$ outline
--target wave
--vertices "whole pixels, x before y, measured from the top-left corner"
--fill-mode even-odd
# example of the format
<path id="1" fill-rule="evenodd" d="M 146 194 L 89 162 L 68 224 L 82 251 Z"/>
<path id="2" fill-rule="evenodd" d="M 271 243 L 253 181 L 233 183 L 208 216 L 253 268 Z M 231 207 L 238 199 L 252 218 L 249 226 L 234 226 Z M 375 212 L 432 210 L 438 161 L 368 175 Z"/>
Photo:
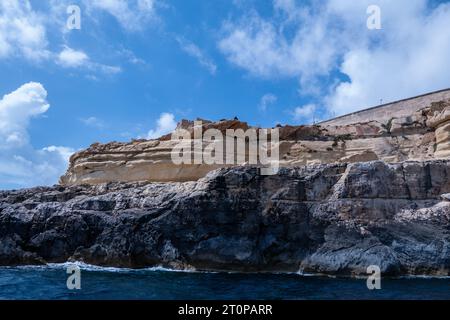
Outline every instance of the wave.
<path id="1" fill-rule="evenodd" d="M 403 279 L 450 279 L 450 276 L 440 275 L 405 275 L 403 276 L 399 276 L 396 278 Z"/>
<path id="2" fill-rule="evenodd" d="M 75 262 L 54 263 L 50 263 L 43 265 L 8 266 L 4 267 L 0 267 L 0 269 L 27 269 L 40 270 L 38 269 L 46 270 L 50 269 L 61 270 L 75 265 L 79 267 L 82 271 L 97 272 L 126 273 L 164 272 L 188 273 L 225 274 L 241 274 L 244 272 L 232 271 L 208 271 L 192 269 L 176 269 L 160 266 L 156 266 L 136 269 L 134 268 L 101 266 L 89 264 L 79 261 L 73 261 Z M 277 272 L 255 272 L 255 274 L 293 275 L 302 277 L 340 278 L 361 279 L 367 278 L 367 276 L 363 275 L 356 276 L 334 275 L 318 273 L 307 273 L 302 271 L 292 272 L 284 272 L 281 271 Z M 404 275 L 402 276 L 386 277 L 392 279 L 450 279 L 450 276 L 428 275 Z"/>
<path id="3" fill-rule="evenodd" d="M 64 270 L 71 266 L 75 266 L 79 267 L 82 271 L 99 272 L 131 273 L 156 272 L 170 272 L 193 273 L 218 273 L 216 272 L 203 271 L 188 269 L 174 269 L 161 266 L 157 266 L 135 269 L 137 268 L 115 267 L 101 266 L 89 264 L 79 261 L 73 261 L 75 262 L 54 263 L 50 263 L 42 265 L 32 265 L 14 266 L 10 266 L 0 267 L 0 269 L 22 269 L 45 270 L 51 269 L 58 270 Z"/>
<path id="4" fill-rule="evenodd" d="M 296 273 L 297 275 L 304 277 L 324 277 L 336 279 L 336 278 L 347 279 L 352 279 L 356 280 L 367 279 L 369 275 L 335 275 L 316 273 L 318 274 L 310 273 L 304 273 L 300 271 Z M 400 276 L 385 276 L 385 278 L 390 279 L 412 279 L 410 280 L 419 279 L 436 279 L 441 280 L 450 279 L 450 276 L 438 275 L 404 275 Z M 380 276 L 383 277 L 383 275 Z"/>
<path id="5" fill-rule="evenodd" d="M 73 262 L 69 262 L 52 264 L 51 262 L 45 266 L 52 268 L 66 268 L 74 265 L 78 266 L 81 270 L 85 271 L 100 272 L 108 272 L 129 273 L 137 273 L 157 271 L 162 272 L 197 272 L 194 270 L 183 270 L 167 268 L 162 266 L 158 266 L 143 268 L 136 269 L 123 267 L 112 267 L 93 265 L 78 261 Z"/>

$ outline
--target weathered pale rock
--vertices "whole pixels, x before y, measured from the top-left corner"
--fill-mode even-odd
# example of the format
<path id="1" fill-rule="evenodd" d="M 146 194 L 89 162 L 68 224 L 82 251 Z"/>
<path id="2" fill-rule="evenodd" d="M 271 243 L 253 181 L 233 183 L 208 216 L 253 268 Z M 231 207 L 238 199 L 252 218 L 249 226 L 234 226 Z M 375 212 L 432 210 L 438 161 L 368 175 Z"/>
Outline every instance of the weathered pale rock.
<path id="1" fill-rule="evenodd" d="M 449 121 L 443 123 L 439 125 L 436 129 L 436 149 L 435 156 L 438 158 L 449 158 L 450 156 L 450 114 L 449 117 Z"/>
<path id="2" fill-rule="evenodd" d="M 436 158 L 446 158 L 450 157 L 450 101 L 443 101 L 438 103 L 434 103 L 428 108 L 423 111 L 428 115 L 427 125 L 435 129 L 435 138 L 436 142 L 435 155 Z"/>
<path id="3" fill-rule="evenodd" d="M 354 153 L 344 157 L 339 160 L 340 162 L 349 163 L 360 162 L 364 162 L 378 160 L 378 157 L 376 153 L 372 151 L 366 150 L 365 151 L 359 152 Z"/>
<path id="4" fill-rule="evenodd" d="M 408 116 L 394 117 L 381 121 L 375 120 L 338 126 L 326 124 L 309 126 L 279 126 L 280 140 L 280 167 L 290 167 L 304 165 L 382 160 L 386 162 L 397 162 L 409 160 L 425 160 L 450 157 L 450 102 L 446 100 L 423 107 Z M 94 144 L 89 148 L 73 155 L 70 161 L 70 167 L 60 181 L 62 185 L 96 184 L 111 182 L 132 182 L 139 181 L 172 182 L 194 181 L 203 177 L 209 172 L 218 168 L 231 166 L 226 164 L 187 164 L 175 165 L 171 158 L 171 152 L 176 144 L 168 134 L 157 140 L 134 140 L 128 143 L 113 142 L 106 144 Z M 251 127 L 246 123 L 236 120 L 224 120 L 217 122 L 203 120 L 203 130 L 216 129 L 225 135 L 227 129 L 239 129 L 246 130 Z M 192 139 L 194 135 L 194 121 L 182 120 L 177 128 L 188 130 Z M 236 162 L 233 165 L 243 165 L 246 161 Z M 207 146 L 208 142 L 202 141 L 203 148 Z"/>

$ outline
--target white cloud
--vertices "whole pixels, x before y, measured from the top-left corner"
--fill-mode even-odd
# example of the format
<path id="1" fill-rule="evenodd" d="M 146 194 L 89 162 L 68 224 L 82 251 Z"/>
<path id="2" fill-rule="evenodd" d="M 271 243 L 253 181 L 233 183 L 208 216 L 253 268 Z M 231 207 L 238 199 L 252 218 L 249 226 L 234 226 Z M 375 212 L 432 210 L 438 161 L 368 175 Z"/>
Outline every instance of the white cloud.
<path id="1" fill-rule="evenodd" d="M 115 18 L 126 31 L 139 31 L 143 30 L 145 25 L 156 19 L 155 4 L 155 0 L 84 0 L 85 5 L 90 11 L 99 10 L 106 12 Z"/>
<path id="2" fill-rule="evenodd" d="M 380 0 L 376 3 L 381 7 L 382 30 L 368 30 L 366 26 L 367 14 L 365 9 L 374 2 L 370 0 L 353 1 L 341 0 L 331 0 L 299 6 L 293 0 L 274 0 L 273 5 L 273 16 L 263 17 L 254 11 L 247 12 L 239 20 L 229 20 L 224 23 L 222 38 L 217 45 L 231 63 L 245 70 L 254 76 L 270 79 L 280 77 L 295 78 L 299 80 L 300 94 L 314 95 L 327 113 L 339 115 L 379 103 L 381 98 L 385 102 L 443 88 L 450 86 L 448 57 L 450 56 L 450 34 L 447 30 L 450 19 L 450 3 L 435 4 L 426 0 L 396 1 Z"/>
<path id="3" fill-rule="evenodd" d="M 334 41 L 326 38 L 325 27 L 322 23 L 323 19 L 315 20 L 307 16 L 303 18 L 312 20 L 300 28 L 291 40 L 283 31 L 285 22 L 290 20 L 281 19 L 280 22 L 265 20 L 254 12 L 250 12 L 237 22 L 226 22 L 223 27 L 224 37 L 219 43 L 219 48 L 227 57 L 229 61 L 257 76 L 266 78 L 279 77 L 299 77 L 305 81 L 313 76 L 326 75 L 332 65 L 335 52 Z M 317 51 L 319 43 L 322 47 Z"/>
<path id="4" fill-rule="evenodd" d="M 157 121 L 157 128 L 153 129 L 148 132 L 147 137 L 149 139 L 155 139 L 160 137 L 171 132 L 176 128 L 177 124 L 175 120 L 175 116 L 173 114 L 169 113 L 162 113 Z"/>
<path id="5" fill-rule="evenodd" d="M 58 61 L 62 66 L 69 67 L 79 67 L 89 62 L 89 58 L 85 52 L 81 51 L 77 51 L 66 46 L 59 54 L 58 57 Z"/>
<path id="6" fill-rule="evenodd" d="M 450 32 L 448 32 L 448 21 L 450 21 L 450 4 L 443 4 L 432 10 L 425 10 L 427 1 L 421 0 L 409 1 L 407 6 L 402 6 L 395 2 L 383 2 L 382 8 L 383 28 L 380 35 L 382 44 L 376 46 L 368 44 L 350 48 L 343 57 L 343 61 L 340 67 L 340 71 L 350 77 L 350 82 L 341 82 L 326 100 L 326 104 L 330 106 L 330 110 L 338 115 L 357 110 L 361 108 L 379 104 L 381 99 L 386 102 L 448 87 L 450 86 L 450 65 L 447 60 L 450 55 Z M 358 42 L 363 43 L 364 38 Z"/>
<path id="7" fill-rule="evenodd" d="M 80 50 L 75 50 L 67 46 L 65 46 L 63 50 L 58 54 L 57 61 L 58 64 L 65 68 L 84 68 L 91 71 L 97 72 L 101 72 L 105 74 L 116 74 L 122 71 L 121 67 L 115 66 L 111 66 L 98 63 L 92 61 L 88 55 L 84 52 Z"/>
<path id="8" fill-rule="evenodd" d="M 136 56 L 136 54 L 132 51 L 131 50 L 122 48 L 122 49 L 118 51 L 118 53 L 121 57 L 125 58 L 128 62 L 135 65 L 139 65 L 146 66 L 147 64 L 148 63 L 144 60 Z"/>
<path id="9" fill-rule="evenodd" d="M 0 59 L 13 58 L 24 58 L 32 62 L 40 62 L 44 61 L 49 62 L 54 61 L 59 65 L 65 68 L 85 68 L 91 72 L 100 72 L 106 74 L 115 74 L 121 72 L 121 67 L 106 65 L 92 61 L 88 55 L 81 50 L 75 50 L 66 46 L 58 53 L 49 49 L 49 44 L 47 34 L 49 30 L 56 30 L 60 33 L 52 34 L 58 36 L 67 31 L 59 27 L 55 27 L 66 23 L 61 23 L 61 18 L 64 22 L 68 15 L 65 11 L 69 2 L 51 0 L 49 7 L 52 9 L 47 11 L 38 11 L 34 10 L 29 0 L 2 0 L 0 3 Z M 141 5 L 145 7 L 145 2 Z"/>
<path id="10" fill-rule="evenodd" d="M 188 54 L 189 55 L 195 58 L 200 64 L 201 65 L 207 69 L 211 75 L 215 75 L 217 70 L 217 66 L 198 46 L 191 42 L 183 38 L 178 37 L 177 40 L 182 50 Z"/>
<path id="11" fill-rule="evenodd" d="M 54 153 L 61 157 L 64 161 L 68 163 L 71 156 L 74 152 L 74 150 L 73 148 L 58 146 L 50 146 L 42 149 L 43 152 L 47 152 Z"/>
<path id="12" fill-rule="evenodd" d="M 95 70 L 99 70 L 104 73 L 112 75 L 113 74 L 117 74 L 121 72 L 122 72 L 122 68 L 119 66 L 113 66 L 105 65 L 97 63 L 92 63 L 91 66 L 91 68 Z"/>
<path id="13" fill-rule="evenodd" d="M 46 30 L 44 22 L 45 18 L 32 10 L 29 0 L 2 0 L 0 3 L 0 58 L 7 58 L 13 56 L 22 56 L 30 60 L 37 61 L 48 58 L 50 54 L 47 48 L 48 41 L 47 40 Z"/>
<path id="14" fill-rule="evenodd" d="M 268 106 L 276 102 L 277 101 L 277 97 L 273 94 L 269 93 L 264 95 L 263 96 L 260 101 L 259 108 L 260 110 L 265 111 L 266 111 Z"/>
<path id="15" fill-rule="evenodd" d="M 26 187 L 43 184 L 46 185 L 56 183 L 59 176 L 63 173 L 67 166 L 68 157 L 74 150 L 67 147 L 55 146 L 51 146 L 41 149 L 34 149 L 31 144 L 28 132 L 28 125 L 32 119 L 44 114 L 49 108 L 47 100 L 47 93 L 45 89 L 40 83 L 31 82 L 21 86 L 20 88 L 4 96 L 0 101 L 0 179 L 2 188 L 9 188 Z"/>
<path id="16" fill-rule="evenodd" d="M 91 117 L 85 118 L 80 119 L 81 122 L 86 125 L 86 126 L 95 128 L 100 129 L 104 128 L 105 126 L 104 122 L 102 120 L 92 116 Z"/>
<path id="17" fill-rule="evenodd" d="M 295 121 L 303 121 L 307 123 L 311 123 L 315 121 L 316 119 L 315 120 L 316 105 L 312 104 L 307 104 L 307 105 L 300 107 L 296 107 L 292 113 Z"/>
<path id="18" fill-rule="evenodd" d="M 26 129 L 29 123 L 30 119 L 44 113 L 48 110 L 49 105 L 46 101 L 47 92 L 41 84 L 33 82 L 25 84 L 13 92 L 4 96 L 0 101 L 0 149 L 22 146 L 28 143 L 28 135 Z"/>

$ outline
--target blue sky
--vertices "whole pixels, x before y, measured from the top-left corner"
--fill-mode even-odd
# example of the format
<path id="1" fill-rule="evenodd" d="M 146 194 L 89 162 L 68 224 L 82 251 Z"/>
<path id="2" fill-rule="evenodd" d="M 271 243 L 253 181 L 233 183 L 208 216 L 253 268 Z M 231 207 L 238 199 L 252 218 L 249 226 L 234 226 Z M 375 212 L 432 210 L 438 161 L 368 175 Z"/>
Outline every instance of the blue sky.
<path id="1" fill-rule="evenodd" d="M 348 0 L 308 1 L 282 0 L 129 0 L 47 0 L 2 0 L 0 6 L 0 96 L 11 94 L 10 98 L 0 101 L 0 189 L 55 183 L 66 167 L 68 155 L 95 142 L 124 141 L 139 137 L 152 137 L 169 131 L 176 122 L 184 118 L 201 118 L 214 120 L 237 117 L 252 124 L 271 127 L 277 123 L 302 124 L 344 113 L 385 102 L 444 88 L 450 87 L 450 29 L 450 7 L 447 1 L 360 1 L 356 4 Z M 382 29 L 370 31 L 366 25 L 368 15 L 366 10 L 371 3 L 380 7 Z M 78 5 L 81 10 L 81 30 L 67 30 L 67 5 Z M 25 105 L 21 96 L 32 97 L 31 102 Z"/>

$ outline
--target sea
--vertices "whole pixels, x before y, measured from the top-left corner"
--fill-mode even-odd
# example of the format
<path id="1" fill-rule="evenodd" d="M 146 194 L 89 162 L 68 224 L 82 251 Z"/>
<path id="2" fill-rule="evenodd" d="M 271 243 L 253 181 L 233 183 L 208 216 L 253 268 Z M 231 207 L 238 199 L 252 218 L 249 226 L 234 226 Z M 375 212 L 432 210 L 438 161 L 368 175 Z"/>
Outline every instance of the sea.
<path id="1" fill-rule="evenodd" d="M 430 277 L 381 278 L 380 289 L 369 290 L 365 278 L 353 278 L 318 276 L 299 274 L 281 274 L 257 273 L 253 274 L 174 271 L 160 268 L 139 269 L 103 268 L 80 263 L 76 264 L 79 271 L 79 289 L 73 287 L 73 279 L 68 282 L 68 278 L 73 274 L 68 274 L 68 268 L 73 264 L 51 264 L 44 266 L 0 267 L 0 300 L 30 300 L 50 299 L 61 300 L 130 300 L 210 300 L 214 299 L 229 300 L 273 300 L 311 300 L 348 299 L 352 300 L 365 299 L 400 300 L 416 299 L 427 300 L 450 300 L 450 277 L 438 278 Z"/>

